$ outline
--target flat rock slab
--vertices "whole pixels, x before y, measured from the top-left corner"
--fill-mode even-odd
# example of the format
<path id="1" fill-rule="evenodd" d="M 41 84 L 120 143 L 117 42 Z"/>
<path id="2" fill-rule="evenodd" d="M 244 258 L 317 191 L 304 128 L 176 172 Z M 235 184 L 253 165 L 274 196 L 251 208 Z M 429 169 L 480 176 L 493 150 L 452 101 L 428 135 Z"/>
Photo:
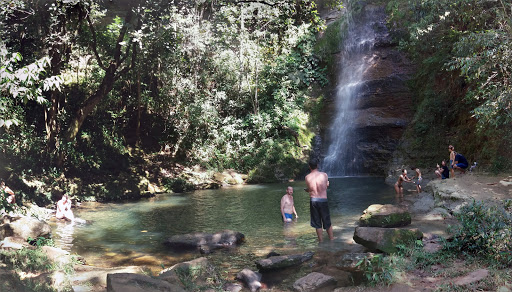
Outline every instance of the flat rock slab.
<path id="1" fill-rule="evenodd" d="M 105 291 L 107 284 L 107 274 L 112 273 L 143 273 L 143 269 L 138 266 L 132 266 L 112 268 L 105 268 L 97 267 L 86 265 L 75 265 L 74 267 L 75 273 L 72 278 L 72 286 L 75 292 Z"/>
<path id="2" fill-rule="evenodd" d="M 478 282 L 484 279 L 489 275 L 489 271 L 486 269 L 480 269 L 475 271 L 474 271 L 467 275 L 466 276 L 457 278 L 454 282 L 455 285 L 460 286 L 465 286 L 474 283 Z"/>
<path id="3" fill-rule="evenodd" d="M 413 213 L 426 213 L 433 209 L 435 206 L 435 201 L 433 195 L 424 192 L 424 193 L 419 194 L 420 198 L 414 202 L 412 206 L 410 207 L 410 211 Z"/>
<path id="4" fill-rule="evenodd" d="M 314 253 L 310 251 L 303 254 L 285 255 L 275 256 L 271 256 L 267 258 L 256 261 L 257 268 L 261 271 L 265 271 L 281 269 L 302 264 L 304 262 L 309 260 L 313 258 Z"/>
<path id="5" fill-rule="evenodd" d="M 174 291 L 178 292 L 181 291 L 185 291 L 181 287 L 174 285 L 162 280 L 152 278 L 148 276 L 139 274 L 123 273 L 118 273 L 116 274 L 107 274 L 107 292 L 155 292 Z"/>
<path id="6" fill-rule="evenodd" d="M 383 205 L 379 204 L 375 204 L 369 206 L 363 213 L 359 220 L 359 226 L 378 227 L 397 227 L 406 226 L 411 223 L 411 215 L 407 208 L 399 206 L 389 204 Z"/>
<path id="7" fill-rule="evenodd" d="M 12 237 L 6 237 L 1 241 L 0 242 L 0 248 L 6 250 L 18 250 L 23 248 L 34 249 L 35 249 L 35 247 L 29 244 L 26 239 L 23 238 L 18 236 L 14 236 Z"/>
<path id="8" fill-rule="evenodd" d="M 397 251 L 396 245 L 401 244 L 409 244 L 415 240 L 422 239 L 423 235 L 418 229 L 389 228 L 369 227 L 357 227 L 353 238 L 355 242 L 360 244 L 372 251 L 379 251 L 387 253 L 393 253 Z"/>
<path id="9" fill-rule="evenodd" d="M 337 282 L 334 277 L 323 274 L 317 272 L 313 272 L 297 280 L 293 285 L 294 290 L 302 292 L 309 291 L 315 291 L 315 290 L 331 286 L 335 286 Z"/>
<path id="10" fill-rule="evenodd" d="M 176 235 L 172 236 L 163 243 L 173 249 L 185 249 L 183 250 L 192 249 L 198 249 L 207 247 L 209 249 L 228 247 L 238 245 L 242 243 L 245 239 L 245 237 L 242 233 L 230 230 L 226 230 L 219 232 L 211 234 L 212 233 L 195 233 L 180 235 Z"/>

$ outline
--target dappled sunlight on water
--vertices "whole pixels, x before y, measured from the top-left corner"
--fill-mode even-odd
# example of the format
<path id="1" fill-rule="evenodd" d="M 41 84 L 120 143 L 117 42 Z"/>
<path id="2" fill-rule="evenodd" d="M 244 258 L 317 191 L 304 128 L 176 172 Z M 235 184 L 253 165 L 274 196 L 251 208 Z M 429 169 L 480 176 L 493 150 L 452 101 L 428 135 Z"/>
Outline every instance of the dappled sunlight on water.
<path id="1" fill-rule="evenodd" d="M 248 260 L 246 256 L 262 257 L 272 251 L 284 254 L 301 253 L 310 250 L 343 250 L 351 243 L 356 221 L 363 210 L 371 204 L 380 203 L 392 203 L 394 199 L 394 191 L 392 187 L 385 184 L 383 178 L 368 177 L 364 178 L 350 177 L 352 178 L 331 178 L 328 193 L 335 240 L 318 243 L 315 231 L 309 224 L 309 195 L 302 189 L 306 186 L 303 181 L 283 184 L 253 185 L 215 190 L 205 190 L 182 194 L 167 194 L 135 202 L 111 204 L 102 204 L 91 208 L 85 207 L 74 212 L 89 223 L 71 226 L 54 225 L 54 233 L 63 239 L 57 242 L 58 246 L 85 257 L 89 264 L 105 266 L 122 265 L 148 265 L 154 268 L 163 266 L 168 267 L 172 264 L 201 256 L 198 252 L 186 253 L 175 253 L 167 249 L 162 243 L 170 236 L 195 232 L 214 232 L 229 229 L 243 233 L 246 238 L 245 243 L 239 247 L 217 252 L 211 257 L 226 258 L 236 269 L 239 256 L 240 265 Z M 299 218 L 295 222 L 283 223 L 281 219 L 280 201 L 288 185 L 294 186 L 294 201 Z M 326 232 L 323 238 L 328 239 Z"/>

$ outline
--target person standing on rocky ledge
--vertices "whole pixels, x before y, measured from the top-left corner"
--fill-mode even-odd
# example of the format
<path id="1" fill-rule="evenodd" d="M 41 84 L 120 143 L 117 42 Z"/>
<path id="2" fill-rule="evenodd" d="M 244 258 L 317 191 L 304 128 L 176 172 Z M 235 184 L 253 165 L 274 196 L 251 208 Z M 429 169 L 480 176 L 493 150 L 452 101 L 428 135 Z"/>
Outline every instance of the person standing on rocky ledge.
<path id="1" fill-rule="evenodd" d="M 329 183 L 327 173 L 318 171 L 318 163 L 316 159 L 309 160 L 310 173 L 305 178 L 307 188 L 304 190 L 309 193 L 310 197 L 311 226 L 316 229 L 319 242 L 323 242 L 322 228 L 326 230 L 330 240 L 334 239 L 332 226 L 331 224 L 329 208 L 327 198 L 327 190 Z"/>
<path id="2" fill-rule="evenodd" d="M 449 149 L 448 147 L 450 154 L 449 162 L 448 166 L 450 170 L 450 177 L 455 177 L 453 166 L 454 166 L 455 157 L 456 153 L 453 145 L 449 145 Z"/>

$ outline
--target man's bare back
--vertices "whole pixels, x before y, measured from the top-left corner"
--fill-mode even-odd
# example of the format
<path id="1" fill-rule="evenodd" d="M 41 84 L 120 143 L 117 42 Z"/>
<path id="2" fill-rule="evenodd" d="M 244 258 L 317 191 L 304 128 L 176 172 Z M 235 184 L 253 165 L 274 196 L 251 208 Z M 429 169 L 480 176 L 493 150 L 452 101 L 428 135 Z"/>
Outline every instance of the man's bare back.
<path id="1" fill-rule="evenodd" d="M 319 170 L 315 169 L 310 171 L 312 172 L 306 176 L 305 180 L 307 187 L 306 191 L 310 192 L 309 193 L 311 198 L 327 198 L 327 188 L 329 185 L 328 177 L 326 173 L 318 171 Z"/>
<path id="2" fill-rule="evenodd" d="M 328 177 L 326 173 L 318 171 L 318 164 L 317 160 L 313 159 L 308 162 L 311 173 L 304 178 L 307 186 L 306 191 L 309 192 L 310 198 L 311 227 L 315 227 L 319 242 L 323 242 L 322 228 L 326 230 L 330 240 L 334 240 L 332 225 L 330 219 L 330 215 L 327 198 L 327 188 L 329 185 Z"/>

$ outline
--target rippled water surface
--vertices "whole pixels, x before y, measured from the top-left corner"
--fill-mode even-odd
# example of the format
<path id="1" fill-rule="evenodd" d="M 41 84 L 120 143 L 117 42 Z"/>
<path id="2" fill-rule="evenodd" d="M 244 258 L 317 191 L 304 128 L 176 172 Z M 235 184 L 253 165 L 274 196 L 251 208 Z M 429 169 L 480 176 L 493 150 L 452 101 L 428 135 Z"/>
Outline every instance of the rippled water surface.
<path id="1" fill-rule="evenodd" d="M 197 257 L 197 253 L 187 255 L 175 253 L 167 249 L 162 243 L 169 236 L 194 232 L 214 232 L 226 229 L 242 232 L 246 237 L 246 242 L 239 248 L 234 250 L 230 254 L 263 254 L 272 250 L 281 251 L 286 250 L 301 251 L 322 248 L 317 242 L 315 231 L 309 224 L 309 195 L 304 191 L 305 183 L 301 181 L 284 184 L 252 185 L 211 190 L 196 191 L 192 193 L 160 195 L 154 198 L 134 202 L 110 204 L 103 204 L 90 208 L 86 206 L 75 211 L 75 215 L 88 221 L 88 224 L 56 225 L 54 232 L 57 245 L 85 257 L 89 264 L 106 265 L 154 265 L 168 266 L 189 257 Z M 385 184 L 383 178 L 368 177 L 364 178 L 349 177 L 347 178 L 330 178 L 330 186 L 328 192 L 329 203 L 336 240 L 324 247 L 331 249 L 343 249 L 353 234 L 355 223 L 362 211 L 372 204 L 379 203 L 392 203 L 395 198 L 392 187 Z M 283 224 L 280 212 L 280 201 L 288 185 L 294 186 L 295 207 L 299 216 L 297 222 Z"/>

